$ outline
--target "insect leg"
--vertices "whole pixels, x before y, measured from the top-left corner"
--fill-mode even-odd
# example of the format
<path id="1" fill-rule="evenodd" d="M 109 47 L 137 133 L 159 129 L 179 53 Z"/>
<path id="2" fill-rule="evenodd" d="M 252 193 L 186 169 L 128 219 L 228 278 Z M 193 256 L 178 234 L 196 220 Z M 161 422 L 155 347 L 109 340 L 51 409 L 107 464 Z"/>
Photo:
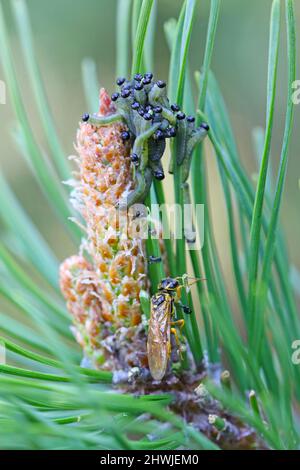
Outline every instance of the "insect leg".
<path id="1" fill-rule="evenodd" d="M 171 332 L 174 336 L 178 350 L 179 356 L 180 356 L 180 360 L 182 360 L 182 356 L 181 345 L 176 328 L 171 328 L 170 330 Z M 172 322 L 171 324 L 178 323 L 176 322 Z M 182 320 L 183 322 L 185 321 L 183 320 Z"/>
<path id="2" fill-rule="evenodd" d="M 179 285 L 176 289 L 176 291 L 175 302 L 178 303 L 181 297 L 181 291 L 184 286 L 183 285 Z"/>
<path id="3" fill-rule="evenodd" d="M 178 319 L 180 320 L 173 321 L 170 323 L 172 327 L 173 326 L 179 326 L 180 331 L 184 326 L 185 324 L 185 320 L 183 319 Z"/>

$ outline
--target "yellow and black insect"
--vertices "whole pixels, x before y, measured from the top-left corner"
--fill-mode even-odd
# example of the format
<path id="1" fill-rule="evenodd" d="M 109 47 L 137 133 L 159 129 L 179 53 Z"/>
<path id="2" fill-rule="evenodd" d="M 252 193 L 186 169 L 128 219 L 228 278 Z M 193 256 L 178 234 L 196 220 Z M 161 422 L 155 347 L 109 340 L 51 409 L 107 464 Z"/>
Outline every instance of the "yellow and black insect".
<path id="1" fill-rule="evenodd" d="M 180 344 L 176 328 L 177 325 L 180 329 L 184 326 L 184 319 L 172 320 L 175 314 L 175 304 L 179 304 L 185 313 L 191 313 L 191 309 L 180 302 L 180 295 L 182 287 L 190 287 L 187 283 L 187 275 L 180 278 L 166 278 L 161 280 L 158 287 L 158 292 L 151 297 L 151 308 L 148 332 L 147 351 L 149 368 L 153 378 L 158 381 L 162 379 L 166 372 L 171 350 L 171 333 L 174 334 L 179 353 L 181 353 Z M 181 279 L 182 283 L 179 282 Z"/>

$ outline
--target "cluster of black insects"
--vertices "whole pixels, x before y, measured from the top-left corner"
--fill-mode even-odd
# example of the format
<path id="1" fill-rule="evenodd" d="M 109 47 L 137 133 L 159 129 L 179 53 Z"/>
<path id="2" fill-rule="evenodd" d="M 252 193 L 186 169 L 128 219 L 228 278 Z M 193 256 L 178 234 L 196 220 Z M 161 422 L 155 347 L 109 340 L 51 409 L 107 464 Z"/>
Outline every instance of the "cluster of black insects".
<path id="1" fill-rule="evenodd" d="M 195 124 L 195 117 L 186 115 L 176 103 L 170 105 L 166 90 L 166 83 L 161 80 L 154 81 L 152 72 L 145 74 L 136 74 L 131 81 L 124 78 L 118 78 L 116 83 L 120 87 L 119 91 L 112 94 L 111 98 L 115 103 L 117 110 L 115 114 L 103 117 L 96 115 L 83 114 L 82 119 L 91 123 L 96 126 L 103 126 L 122 119 L 127 124 L 128 130 L 122 133 L 123 140 L 131 140 L 132 144 L 131 158 L 136 168 L 135 174 L 136 182 L 136 188 L 128 194 L 125 204 L 128 207 L 144 200 L 149 191 L 153 177 L 159 180 L 164 179 L 164 173 L 161 161 L 166 145 L 166 138 L 176 138 L 176 165 L 182 166 L 181 177 L 182 183 L 186 183 L 189 173 L 191 157 L 196 144 L 203 140 L 209 129 L 207 124 L 203 123 L 196 129 Z M 175 162 L 171 162 L 169 170 L 172 174 Z"/>

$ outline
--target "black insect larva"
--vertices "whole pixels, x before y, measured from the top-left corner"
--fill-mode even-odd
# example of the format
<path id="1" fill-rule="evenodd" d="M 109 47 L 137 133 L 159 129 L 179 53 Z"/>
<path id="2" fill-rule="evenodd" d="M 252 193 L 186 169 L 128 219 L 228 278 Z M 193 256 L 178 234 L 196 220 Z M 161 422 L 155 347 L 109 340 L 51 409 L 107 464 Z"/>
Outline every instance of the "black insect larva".
<path id="1" fill-rule="evenodd" d="M 141 82 L 137 82 L 134 87 L 136 89 L 134 90 L 141 91 L 143 88 L 143 84 Z"/>
<path id="2" fill-rule="evenodd" d="M 209 131 L 209 125 L 207 123 L 203 122 L 204 123 L 201 123 L 200 127 L 206 130 L 207 131 Z"/>
<path id="3" fill-rule="evenodd" d="M 117 92 L 116 92 L 111 95 L 111 99 L 112 101 L 116 101 L 119 97 L 119 93 Z"/>
<path id="4" fill-rule="evenodd" d="M 123 85 L 126 80 L 124 77 L 119 77 L 116 81 L 117 85 L 121 86 L 122 85 Z"/>
<path id="5" fill-rule="evenodd" d="M 144 78 L 143 81 L 144 86 L 145 85 L 149 85 L 151 83 L 151 79 L 149 78 Z"/>
<path id="6" fill-rule="evenodd" d="M 177 112 L 180 111 L 180 107 L 175 103 L 171 105 L 171 109 L 173 112 Z"/>
<path id="7" fill-rule="evenodd" d="M 162 173 L 164 172 L 160 170 L 156 170 L 155 172 L 154 170 L 154 177 L 158 180 L 163 180 L 165 177 L 164 173 Z"/>
<path id="8" fill-rule="evenodd" d="M 164 138 L 164 134 L 162 130 L 158 129 L 154 134 L 154 138 L 158 140 L 160 140 Z"/>
<path id="9" fill-rule="evenodd" d="M 171 138 L 176 136 L 176 132 L 177 133 L 175 128 L 173 127 L 172 127 L 168 129 L 167 132 L 167 136 Z"/>
<path id="10" fill-rule="evenodd" d="M 165 82 L 162 80 L 158 80 L 156 83 L 159 88 L 165 88 L 166 86 L 166 82 Z"/>
<path id="11" fill-rule="evenodd" d="M 148 79 L 152 80 L 153 76 L 153 73 L 149 72 L 148 72 L 144 74 L 144 79 Z"/>
<path id="12" fill-rule="evenodd" d="M 123 98 L 128 98 L 130 96 L 131 92 L 131 90 L 127 88 L 123 88 L 121 92 L 122 99 Z"/>
<path id="13" fill-rule="evenodd" d="M 170 106 L 166 91 L 166 82 L 162 80 L 153 80 L 152 72 L 148 72 L 143 75 L 139 73 L 135 74 L 132 80 L 128 80 L 124 77 L 118 77 L 117 84 L 121 87 L 120 93 L 116 92 L 112 94 L 111 98 L 116 104 L 116 113 L 103 117 L 95 115 L 83 117 L 95 126 L 104 126 L 117 121 L 125 121 L 129 130 L 122 132 L 121 136 L 124 141 L 131 139 L 133 144 L 131 160 L 136 167 L 135 174 L 136 183 L 135 188 L 128 195 L 126 201 L 119 204 L 129 206 L 138 202 L 143 202 L 151 186 L 153 178 L 161 180 L 165 177 L 161 161 L 165 148 L 167 138 L 177 138 L 175 163 L 183 168 L 180 177 L 183 184 L 188 176 L 194 147 L 205 137 L 209 129 L 207 124 L 203 122 L 197 130 L 194 125 L 195 119 L 192 115 L 187 117 L 176 102 Z M 169 170 L 172 174 L 174 162 L 172 160 Z"/>
<path id="14" fill-rule="evenodd" d="M 193 116 L 187 116 L 187 118 L 186 118 L 189 123 L 191 123 L 195 122 L 195 117 Z"/>
<path id="15" fill-rule="evenodd" d="M 184 113 L 180 111 L 180 112 L 177 113 L 176 117 L 178 120 L 182 120 L 185 119 L 185 113 Z"/>
<path id="16" fill-rule="evenodd" d="M 90 115 L 88 113 L 84 113 L 82 116 L 82 120 L 83 122 L 87 122 L 89 119 Z"/>
<path id="17" fill-rule="evenodd" d="M 125 141 L 130 139 L 130 133 L 127 131 L 125 131 L 121 133 L 121 137 L 123 141 L 124 140 Z"/>
<path id="18" fill-rule="evenodd" d="M 134 80 L 137 81 L 141 81 L 143 77 L 142 74 L 138 74 L 140 73 L 136 74 L 135 73 Z"/>
<path id="19" fill-rule="evenodd" d="M 135 153 L 134 152 L 131 156 L 131 161 L 135 164 L 137 164 L 139 161 L 139 156 Z"/>

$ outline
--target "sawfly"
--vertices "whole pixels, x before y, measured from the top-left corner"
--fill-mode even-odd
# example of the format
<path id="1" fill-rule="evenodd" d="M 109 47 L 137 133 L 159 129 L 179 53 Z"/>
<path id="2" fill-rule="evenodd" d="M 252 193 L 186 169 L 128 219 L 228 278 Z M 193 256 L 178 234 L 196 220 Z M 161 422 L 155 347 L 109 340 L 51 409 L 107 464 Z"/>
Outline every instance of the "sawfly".
<path id="1" fill-rule="evenodd" d="M 171 352 L 171 334 L 174 334 L 179 353 L 181 355 L 180 343 L 177 331 L 176 326 L 182 329 L 184 325 L 184 319 L 174 320 L 175 312 L 175 304 L 179 305 L 185 313 L 191 314 L 191 309 L 180 302 L 181 289 L 184 287 L 188 290 L 192 283 L 197 282 L 201 279 L 194 279 L 190 285 L 186 274 L 185 276 L 174 278 L 166 278 L 161 280 L 158 286 L 158 292 L 153 295 L 151 299 L 150 317 L 148 329 L 147 351 L 148 361 L 150 372 L 154 380 L 160 381 L 164 376 L 166 372 Z"/>

